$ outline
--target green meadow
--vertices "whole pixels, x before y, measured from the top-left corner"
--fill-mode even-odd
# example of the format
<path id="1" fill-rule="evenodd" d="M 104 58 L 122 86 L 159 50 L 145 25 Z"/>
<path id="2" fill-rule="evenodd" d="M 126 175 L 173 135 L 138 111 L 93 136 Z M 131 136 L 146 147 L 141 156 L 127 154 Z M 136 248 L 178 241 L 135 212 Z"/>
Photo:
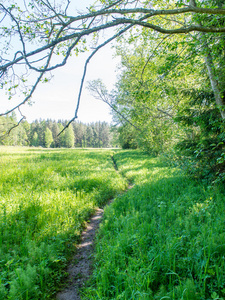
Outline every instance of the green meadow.
<path id="1" fill-rule="evenodd" d="M 127 182 L 120 174 L 115 171 L 111 156 L 113 151 L 107 150 L 53 150 L 25 148 L 1 147 L 0 152 L 0 168 L 1 172 L 0 181 L 0 300 L 10 299 L 14 300 L 31 299 L 47 299 L 55 293 L 56 289 L 66 276 L 65 267 L 75 248 L 74 245 L 78 244 L 81 231 L 84 227 L 85 223 L 97 207 L 101 206 L 127 187 Z"/>
<path id="2" fill-rule="evenodd" d="M 114 155 L 119 171 L 135 186 L 126 193 L 117 197 L 113 203 L 107 208 L 98 234 L 96 248 L 93 275 L 86 288 L 83 292 L 83 299 L 108 299 L 161 300 L 165 299 L 188 300 L 225 299 L 225 196 L 218 189 L 205 186 L 198 182 L 191 180 L 178 169 L 174 167 L 162 157 L 150 157 L 138 151 L 121 151 Z"/>
<path id="3" fill-rule="evenodd" d="M 129 299 L 142 300 L 198 300 L 225 299 L 225 197 L 220 188 L 207 186 L 191 179 L 164 157 L 152 157 L 138 150 L 58 149 L 48 149 L 1 147 L 0 155 L 0 300 L 52 299 L 62 283 L 66 281 L 66 267 L 74 251 L 86 222 L 97 207 L 102 206 L 110 199 L 115 198 L 111 205 L 106 207 L 103 221 L 97 234 L 93 265 L 93 274 L 86 286 L 81 292 L 83 300 Z M 125 192 L 129 182 L 133 187 Z"/>

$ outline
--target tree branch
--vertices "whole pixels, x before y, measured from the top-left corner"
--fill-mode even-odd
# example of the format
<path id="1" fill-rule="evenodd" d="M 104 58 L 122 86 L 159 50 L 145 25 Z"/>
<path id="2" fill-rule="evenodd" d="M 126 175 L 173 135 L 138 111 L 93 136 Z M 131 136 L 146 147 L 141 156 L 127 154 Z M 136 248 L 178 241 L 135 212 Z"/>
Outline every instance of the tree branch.
<path id="1" fill-rule="evenodd" d="M 94 81 L 89 83 L 88 89 L 92 92 L 93 92 L 93 96 L 97 99 L 102 101 L 108 105 L 109 105 L 111 109 L 112 109 L 123 119 L 137 130 L 140 132 L 144 132 L 140 128 L 135 125 L 126 117 L 118 110 L 115 107 L 115 106 L 110 103 L 110 97 L 105 87 L 100 80 L 96 80 Z"/>
<path id="2" fill-rule="evenodd" d="M 117 0 L 107 6 L 95 11 L 91 8 L 88 13 L 71 16 L 67 16 L 67 10 L 71 0 L 67 0 L 64 11 L 59 8 L 52 6 L 49 0 L 42 0 L 34 3 L 34 9 L 32 13 L 27 10 L 22 13 L 16 5 L 7 7 L 0 3 L 0 9 L 3 15 L 0 23 L 6 22 L 7 27 L 3 25 L 0 29 L 3 37 L 7 37 L 5 44 L 5 48 L 10 49 L 11 43 L 11 35 L 18 36 L 22 44 L 22 50 L 17 50 L 10 61 L 7 51 L 4 57 L 1 58 L 0 77 L 2 81 L 1 85 L 4 86 L 7 77 L 10 76 L 15 80 L 14 66 L 21 65 L 35 71 L 39 74 L 29 93 L 22 102 L 7 112 L 0 114 L 0 116 L 8 114 L 18 108 L 29 100 L 33 94 L 37 86 L 45 73 L 65 65 L 73 50 L 84 37 L 91 36 L 106 29 L 116 28 L 118 32 L 114 34 L 94 50 L 85 62 L 83 75 L 81 81 L 77 103 L 74 117 L 65 128 L 67 128 L 71 122 L 77 118 L 79 106 L 88 64 L 97 51 L 130 29 L 134 26 L 138 26 L 150 29 L 163 34 L 184 34 L 192 32 L 219 33 L 225 33 L 225 27 L 216 27 L 204 26 L 200 24 L 180 25 L 175 27 L 174 20 L 170 20 L 170 27 L 156 25 L 157 17 L 166 16 L 183 16 L 192 14 L 221 16 L 225 16 L 225 9 L 219 8 L 202 8 L 190 5 L 179 8 L 169 9 L 150 9 L 134 5 L 138 2 Z M 51 64 L 55 48 L 60 52 L 60 47 L 64 47 L 63 52 L 64 56 L 59 63 Z M 147 64 L 151 57 L 150 55 L 142 71 L 141 78 L 142 78 Z M 33 42 L 41 42 L 41 45 L 34 49 Z M 8 17 L 9 16 L 13 24 L 10 28 Z M 8 71 L 13 72 L 8 75 Z M 161 41 L 156 48 L 161 44 Z"/>
<path id="3" fill-rule="evenodd" d="M 223 27 L 219 28 L 215 27 L 206 27 L 198 25 L 193 25 L 186 27 L 182 27 L 175 29 L 166 29 L 155 25 L 148 22 L 143 22 L 141 17 L 137 19 L 117 18 L 113 20 L 92 28 L 84 29 L 80 32 L 75 32 L 71 34 L 66 35 L 62 37 L 57 37 L 52 41 L 46 45 L 37 49 L 26 54 L 26 58 L 27 57 L 33 56 L 42 52 L 54 46 L 69 40 L 76 38 L 80 39 L 82 36 L 86 36 L 99 31 L 109 28 L 125 24 L 140 25 L 138 26 L 146 27 L 165 34 L 173 34 L 186 33 L 194 31 L 205 32 L 218 33 L 225 32 L 225 28 Z M 145 20 L 154 16 L 167 15 L 172 15 L 183 14 L 189 12 L 211 14 L 221 15 L 225 15 L 225 9 L 211 9 L 205 8 L 185 7 L 185 8 L 169 10 L 156 10 L 140 8 L 130 9 L 105 9 L 87 14 L 82 15 L 75 17 L 68 17 L 71 19 L 63 26 L 63 30 L 76 21 L 87 20 L 87 19 L 104 15 L 110 15 L 119 14 L 123 15 L 137 13 L 141 13 L 145 14 Z M 16 59 L 8 63 L 1 66 L 0 70 L 5 70 L 9 67 L 15 64 L 24 59 L 24 56 L 21 56 Z M 4 10 L 7 11 L 5 7 L 0 3 L 0 7 L 4 7 Z"/>

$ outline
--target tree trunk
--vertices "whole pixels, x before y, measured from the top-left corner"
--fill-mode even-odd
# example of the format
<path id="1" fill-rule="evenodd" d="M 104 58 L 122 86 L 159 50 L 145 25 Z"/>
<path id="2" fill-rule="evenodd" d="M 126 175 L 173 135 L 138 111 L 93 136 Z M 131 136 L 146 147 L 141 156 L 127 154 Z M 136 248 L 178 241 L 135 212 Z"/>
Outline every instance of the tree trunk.
<path id="1" fill-rule="evenodd" d="M 208 74 L 210 81 L 212 90 L 214 94 L 215 100 L 221 115 L 222 119 L 225 119 L 225 104 L 223 101 L 216 77 L 216 74 L 214 65 L 211 53 L 211 51 L 205 39 L 204 38 L 204 33 L 201 34 L 201 38 L 203 45 L 203 49 L 205 50 L 206 54 L 204 57 L 205 63 L 207 68 Z M 190 0 L 189 5 L 195 7 L 196 7 L 196 3 L 195 0 Z M 201 22 L 198 23 L 201 25 Z"/>
<path id="2" fill-rule="evenodd" d="M 208 52 L 208 54 L 204 57 L 206 66 L 207 68 L 210 81 L 211 85 L 214 95 L 216 103 L 220 111 L 223 120 L 224 118 L 225 120 L 225 107 L 218 85 L 218 83 L 215 77 L 215 71 L 213 63 L 212 57 L 209 51 Z M 206 49 L 208 50 L 210 49 Z"/>

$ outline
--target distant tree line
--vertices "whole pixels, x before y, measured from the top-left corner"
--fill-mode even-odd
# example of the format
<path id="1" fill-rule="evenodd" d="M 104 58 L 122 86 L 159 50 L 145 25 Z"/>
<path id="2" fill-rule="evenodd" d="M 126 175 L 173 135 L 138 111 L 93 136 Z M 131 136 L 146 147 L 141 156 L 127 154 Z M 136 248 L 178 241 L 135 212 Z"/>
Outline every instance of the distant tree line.
<path id="1" fill-rule="evenodd" d="M 64 148 L 81 147 L 106 148 L 109 147 L 116 146 L 115 136 L 110 125 L 106 122 L 95 122 L 87 124 L 79 122 L 74 122 L 58 136 L 58 135 L 67 123 L 67 121 L 61 120 L 56 121 L 51 119 L 45 120 L 36 120 L 31 123 L 25 121 L 21 122 L 20 126 L 17 126 L 16 114 L 12 114 L 11 116 L 4 116 L 0 117 L 0 145 L 19 146 L 49 147 L 55 148 L 66 147 Z M 6 135 L 5 133 L 10 133 Z M 13 126 L 16 126 L 14 129 Z"/>

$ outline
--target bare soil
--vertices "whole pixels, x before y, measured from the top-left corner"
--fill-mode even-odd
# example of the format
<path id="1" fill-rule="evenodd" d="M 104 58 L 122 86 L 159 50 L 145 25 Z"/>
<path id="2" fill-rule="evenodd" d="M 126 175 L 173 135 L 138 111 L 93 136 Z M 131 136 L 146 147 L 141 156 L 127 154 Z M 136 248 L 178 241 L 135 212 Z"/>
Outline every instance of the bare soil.
<path id="1" fill-rule="evenodd" d="M 90 220 L 84 232 L 82 233 L 81 242 L 77 247 L 77 251 L 70 264 L 67 271 L 69 275 L 69 285 L 62 291 L 57 294 L 56 299 L 59 300 L 79 300 L 81 299 L 79 295 L 79 290 L 84 284 L 91 274 L 91 265 L 93 249 L 93 246 L 95 235 L 103 216 L 103 209 L 98 208 L 95 213 Z"/>

